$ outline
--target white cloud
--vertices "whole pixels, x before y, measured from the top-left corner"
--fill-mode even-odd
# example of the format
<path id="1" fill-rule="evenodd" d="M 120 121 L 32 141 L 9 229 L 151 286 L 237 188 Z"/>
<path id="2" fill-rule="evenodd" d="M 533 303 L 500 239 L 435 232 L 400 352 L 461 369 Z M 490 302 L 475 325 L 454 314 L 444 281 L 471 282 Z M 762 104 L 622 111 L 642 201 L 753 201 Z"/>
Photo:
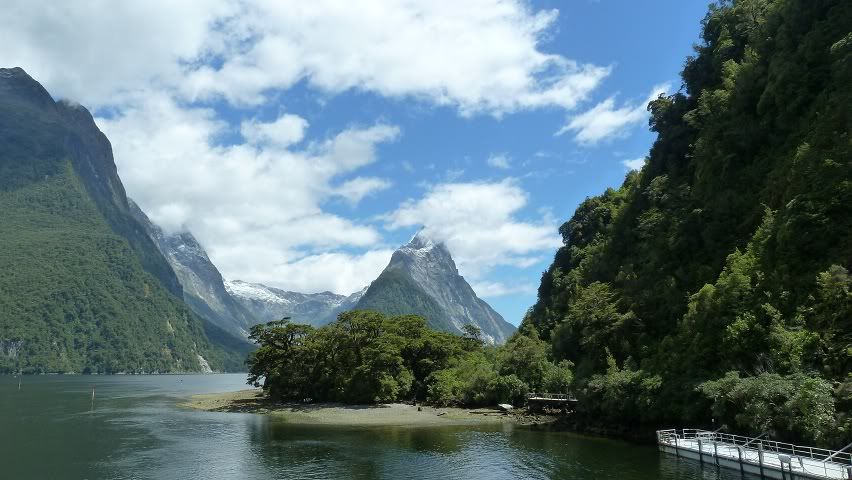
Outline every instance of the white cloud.
<path id="1" fill-rule="evenodd" d="M 513 285 L 508 285 L 502 282 L 476 281 L 471 284 L 471 286 L 480 298 L 493 298 L 511 295 L 516 295 L 518 294 L 527 295 L 536 293 L 537 286 L 531 283 L 521 283 Z"/>
<path id="2" fill-rule="evenodd" d="M 616 109 L 614 96 L 608 98 L 591 109 L 571 118 L 569 122 L 558 131 L 555 135 L 561 135 L 567 132 L 576 132 L 575 140 L 582 145 L 593 145 L 603 140 L 625 136 L 629 134 L 630 128 L 648 119 L 647 104 L 670 89 L 670 84 L 662 84 L 654 87 L 649 95 L 644 101 L 637 104 L 626 104 Z"/>
<path id="3" fill-rule="evenodd" d="M 389 256 L 380 232 L 367 221 L 335 215 L 323 208 L 330 199 L 342 198 L 354 204 L 391 186 L 388 180 L 364 175 L 359 170 L 376 161 L 376 148 L 401 134 L 395 126 L 381 123 L 345 129 L 328 137 L 312 137 L 307 120 L 290 112 L 271 120 L 235 120 L 246 106 L 261 106 L 298 82 L 323 96 L 352 90 L 453 108 L 461 115 L 487 114 L 496 116 L 538 108 L 575 109 L 610 73 L 610 67 L 581 63 L 546 50 L 544 43 L 553 32 L 557 10 L 537 10 L 525 0 L 415 1 L 405 0 L 367 0 L 359 2 L 281 0 L 181 2 L 163 0 L 105 3 L 96 1 L 59 2 L 12 0 L 4 2 L 0 22 L 0 65 L 22 67 L 56 96 L 73 99 L 102 114 L 96 121 L 112 141 L 119 172 L 128 193 L 157 222 L 169 230 L 190 229 L 208 249 L 211 256 L 226 276 L 304 291 L 329 289 L 343 294 L 356 290 L 379 273 Z M 422 199 L 409 201 L 388 218 L 392 228 L 424 223 L 446 238 L 462 269 L 473 275 L 497 265 L 528 266 L 560 244 L 552 220 L 522 220 L 519 213 L 527 203 L 526 193 L 514 182 L 454 183 L 466 172 L 457 168 L 446 171 L 445 183 L 430 188 Z M 421 170 L 440 177 L 438 167 L 429 162 Z M 230 145 L 237 133 L 246 141 Z M 402 168 L 413 173 L 414 166 L 403 161 Z"/>
<path id="4" fill-rule="evenodd" d="M 237 8 L 225 0 L 214 0 L 202 2 L 176 2 L 169 0 L 154 0 L 138 2 L 110 2 L 86 1 L 62 2 L 27 0 L 4 0 L 0 20 L 0 66 L 21 66 L 54 95 L 73 99 L 89 107 L 120 103 L 127 93 L 148 88 L 171 89 L 185 80 L 184 71 L 192 66 L 181 62 L 199 60 L 216 47 L 214 23 L 237 13 Z"/>
<path id="5" fill-rule="evenodd" d="M 504 153 L 490 155 L 487 160 L 487 164 L 492 167 L 502 169 L 507 169 L 511 166 L 509 157 Z"/>
<path id="6" fill-rule="evenodd" d="M 409 97 L 456 108 L 463 114 L 487 113 L 497 115 L 542 107 L 575 108 L 610 72 L 611 68 L 579 63 L 557 54 L 542 52 L 541 44 L 550 33 L 558 14 L 557 10 L 536 10 L 523 0 L 487 0 L 414 2 L 409 0 L 374 0 L 355 3 L 332 0 L 264 0 L 242 3 L 213 0 L 206 2 L 174 2 L 163 0 L 124 2 L 105 8 L 100 1 L 44 2 L 28 0 L 5 2 L 0 20 L 0 65 L 20 65 L 56 95 L 73 98 L 90 107 L 120 104 L 128 93 L 151 88 L 168 91 L 190 102 L 221 96 L 236 104 L 260 104 L 269 90 L 286 89 L 301 81 L 319 90 L 334 93 L 355 89 L 395 98 Z"/>
<path id="7" fill-rule="evenodd" d="M 311 287 L 348 293 L 361 287 L 362 278 L 356 275 L 317 275 L 310 281 L 306 280 L 307 272 L 297 273 L 299 266 L 316 266 L 317 262 L 348 258 L 357 263 L 370 259 L 377 265 L 375 249 L 381 246 L 381 235 L 371 226 L 326 212 L 322 208 L 322 202 L 340 193 L 331 184 L 376 160 L 376 147 L 397 137 L 398 128 L 381 124 L 363 128 L 349 128 L 326 140 L 310 142 L 302 149 L 285 148 L 286 142 L 276 141 L 259 146 L 246 144 L 216 146 L 210 141 L 227 130 L 227 125 L 218 121 L 211 110 L 199 108 L 182 108 L 168 95 L 149 93 L 132 108 L 127 108 L 114 119 L 98 118 L 97 123 L 112 141 L 119 173 L 128 192 L 154 221 L 168 230 L 190 229 L 208 250 L 212 259 L 227 277 L 266 282 L 285 288 Z M 342 183 L 350 196 L 369 193 L 370 188 L 357 190 L 358 178 Z M 334 252 L 345 245 L 367 250 L 361 257 Z M 378 274 L 379 270 L 365 270 L 364 275 Z"/>
<path id="8" fill-rule="evenodd" d="M 645 157 L 628 160 L 623 160 L 622 163 L 627 169 L 632 170 L 640 170 L 644 166 L 645 162 L 645 158 Z"/>
<path id="9" fill-rule="evenodd" d="M 342 197 L 352 204 L 356 204 L 361 201 L 365 197 L 390 188 L 392 184 L 389 180 L 373 177 L 358 177 L 345 182 L 340 186 L 334 189 L 334 194 Z"/>
<path id="10" fill-rule="evenodd" d="M 519 212 L 528 204 L 528 196 L 515 181 L 508 179 L 500 182 L 490 183 L 449 183 L 432 186 L 420 200 L 408 200 L 385 218 L 389 229 L 414 226 L 425 226 L 430 235 L 445 242 L 456 260 L 461 271 L 466 275 L 477 278 L 495 266 L 508 265 L 524 268 L 540 261 L 539 255 L 543 252 L 550 253 L 561 244 L 554 221 L 548 217 L 537 221 L 525 221 L 519 217 Z"/>
<path id="11" fill-rule="evenodd" d="M 254 120 L 242 122 L 240 130 L 241 134 L 248 143 L 256 145 L 272 145 L 280 147 L 285 147 L 299 142 L 304 138 L 305 132 L 308 127 L 308 122 L 303 118 L 299 116 L 291 114 L 284 114 L 274 121 L 269 123 L 262 123 Z"/>
<path id="12" fill-rule="evenodd" d="M 327 252 L 306 256 L 295 260 L 287 259 L 276 261 L 277 256 L 273 256 L 269 265 L 251 272 L 245 272 L 245 278 L 251 278 L 260 283 L 301 292 L 310 292 L 331 291 L 342 294 L 351 294 L 370 284 L 388 264 L 393 251 L 389 249 L 375 249 L 356 255 L 340 252 Z"/>

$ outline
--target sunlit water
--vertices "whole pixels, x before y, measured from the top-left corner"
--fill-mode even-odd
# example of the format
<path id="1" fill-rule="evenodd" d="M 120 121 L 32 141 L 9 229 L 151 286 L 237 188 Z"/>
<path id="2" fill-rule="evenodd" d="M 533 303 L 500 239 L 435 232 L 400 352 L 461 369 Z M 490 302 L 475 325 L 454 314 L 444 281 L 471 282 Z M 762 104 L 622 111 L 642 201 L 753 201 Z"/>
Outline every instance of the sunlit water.
<path id="1" fill-rule="evenodd" d="M 262 415 L 202 412 L 179 407 L 177 403 L 193 394 L 245 389 L 245 375 L 180 376 L 58 376 L 24 377 L 19 391 L 17 378 L 0 376 L 0 479 L 484 479 L 510 479 L 643 480 L 647 479 L 736 480 L 739 475 L 660 454 L 653 446 L 640 446 L 618 441 L 509 426 L 467 427 L 361 427 L 295 426 Z"/>

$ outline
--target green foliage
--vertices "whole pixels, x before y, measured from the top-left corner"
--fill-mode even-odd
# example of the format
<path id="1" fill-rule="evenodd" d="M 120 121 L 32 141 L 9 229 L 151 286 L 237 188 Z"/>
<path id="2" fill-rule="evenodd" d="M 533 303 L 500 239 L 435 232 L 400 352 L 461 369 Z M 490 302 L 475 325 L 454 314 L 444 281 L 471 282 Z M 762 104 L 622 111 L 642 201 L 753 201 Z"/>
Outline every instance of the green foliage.
<path id="1" fill-rule="evenodd" d="M 580 412 L 588 416 L 595 416 L 620 425 L 634 425 L 647 418 L 647 411 L 656 407 L 657 395 L 663 379 L 656 375 L 650 375 L 646 372 L 626 366 L 619 368 L 615 359 L 611 354 L 607 354 L 607 368 L 604 374 L 595 374 L 590 377 L 581 395 Z"/>
<path id="2" fill-rule="evenodd" d="M 704 382 L 697 389 L 713 402 L 713 414 L 722 421 L 733 422 L 738 426 L 756 434 L 766 432 L 775 434 L 786 431 L 796 432 L 800 437 L 810 441 L 820 442 L 835 425 L 835 408 L 831 385 L 823 379 L 799 373 L 785 376 L 772 373 L 765 373 L 751 377 L 740 377 L 739 372 L 731 371 L 718 380 Z"/>
<path id="3" fill-rule="evenodd" d="M 746 379 L 772 375 L 816 393 L 806 399 L 787 386 L 767 393 L 775 405 L 814 405 L 819 411 L 800 428 L 780 417 L 796 409 L 772 409 L 763 401 L 729 403 L 730 419 L 741 413 L 749 420 L 729 425 L 745 429 L 767 424 L 781 437 L 842 444 L 852 438 L 842 406 L 844 389 L 823 389 L 833 381 L 845 386 L 852 367 L 852 335 L 849 268 L 852 263 L 852 166 L 849 135 L 852 104 L 852 42 L 848 28 L 852 4 L 838 0 L 739 0 L 714 3 L 703 22 L 702 40 L 684 66 L 682 92 L 650 102 L 650 127 L 658 135 L 641 172 L 628 174 L 620 188 L 586 200 L 560 229 L 564 244 L 543 276 L 538 301 L 525 318 L 521 331 L 533 325 L 552 346 L 555 358 L 577 363 L 574 382 L 587 415 L 615 422 L 640 421 L 656 424 L 709 424 L 709 400 L 697 386 L 710 384 L 731 371 L 750 372 Z"/>
<path id="4" fill-rule="evenodd" d="M 5 70 L 0 87 L 0 270 L 0 373 L 22 371 L 27 373 L 68 372 L 100 373 L 200 371 L 199 354 L 215 369 L 240 368 L 246 346 L 224 349 L 211 345 L 208 338 L 222 333 L 204 324 L 180 301 L 181 289 L 171 268 L 129 212 L 126 197 L 115 167 L 109 142 L 96 126 L 90 114 L 82 107 L 54 101 L 48 93 L 20 69 Z"/>
<path id="5" fill-rule="evenodd" d="M 310 398 L 321 401 L 336 401 L 352 403 L 369 403 L 401 400 L 425 395 L 427 378 L 434 372 L 447 367 L 451 359 L 465 351 L 466 342 L 460 337 L 427 329 L 423 318 L 410 315 L 391 317 L 372 311 L 349 311 L 341 314 L 335 322 L 317 329 L 306 325 L 293 324 L 285 320 L 254 326 L 250 337 L 261 346 L 249 357 L 249 382 L 262 387 L 274 398 L 299 399 Z"/>
<path id="6" fill-rule="evenodd" d="M 253 327 L 251 336 L 260 346 L 250 357 L 249 383 L 262 387 L 272 398 L 298 400 L 333 401 L 349 403 L 370 403 L 420 399 L 439 405 L 457 405 L 478 406 L 499 403 L 524 404 L 527 394 L 534 389 L 551 388 L 553 392 L 567 392 L 573 377 L 570 362 L 551 363 L 549 345 L 535 336 L 516 335 L 503 347 L 487 347 L 478 339 L 476 329 L 466 329 L 470 335 L 462 337 L 430 329 L 422 317 L 407 315 L 392 317 L 372 311 L 359 310 L 341 314 L 335 322 L 320 328 L 294 324 L 283 320 Z"/>
<path id="7" fill-rule="evenodd" d="M 4 213 L 0 226 L 0 312 L 0 372 L 81 372 L 88 373 L 198 371 L 200 367 L 197 354 L 203 355 L 214 368 L 222 368 L 223 356 L 209 345 L 200 321 L 175 297 L 165 290 L 157 279 L 144 270 L 124 238 L 115 234 L 103 220 L 70 164 L 63 171 L 28 186 L 0 192 L 0 210 Z"/>

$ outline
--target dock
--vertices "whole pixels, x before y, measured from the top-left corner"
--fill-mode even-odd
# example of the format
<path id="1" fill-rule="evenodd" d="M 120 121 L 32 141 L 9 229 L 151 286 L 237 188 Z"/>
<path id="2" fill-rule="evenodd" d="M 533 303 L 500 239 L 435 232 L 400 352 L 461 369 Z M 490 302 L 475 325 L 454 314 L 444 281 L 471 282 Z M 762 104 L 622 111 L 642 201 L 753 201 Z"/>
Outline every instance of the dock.
<path id="1" fill-rule="evenodd" d="M 698 429 L 670 429 L 656 431 L 658 447 L 663 452 L 683 458 L 696 460 L 702 463 L 728 469 L 738 470 L 742 474 L 749 474 L 768 479 L 794 480 L 799 479 L 821 479 L 844 480 L 852 479 L 852 453 L 847 451 L 852 445 L 836 451 L 807 446 L 802 446 L 770 440 L 763 435 L 756 437 L 748 437 Z"/>
<path id="2" fill-rule="evenodd" d="M 539 412 L 546 408 L 550 408 L 559 409 L 563 411 L 573 410 L 578 402 L 578 400 L 572 396 L 567 394 L 541 393 L 529 393 L 527 396 L 527 406 L 529 411 L 534 412 Z"/>

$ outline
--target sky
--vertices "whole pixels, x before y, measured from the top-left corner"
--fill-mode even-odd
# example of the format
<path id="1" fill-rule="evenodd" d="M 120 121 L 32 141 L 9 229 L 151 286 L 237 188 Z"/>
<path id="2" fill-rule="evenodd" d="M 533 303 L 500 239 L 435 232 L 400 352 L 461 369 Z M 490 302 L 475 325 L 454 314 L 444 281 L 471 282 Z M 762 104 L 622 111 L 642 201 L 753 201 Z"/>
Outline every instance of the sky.
<path id="1" fill-rule="evenodd" d="M 627 171 L 641 167 L 654 137 L 648 130 L 646 103 L 658 95 L 679 90 L 681 66 L 696 44 L 707 3 L 701 0 L 581 0 L 559 1 L 483 0 L 378 1 L 292 0 L 174 2 L 170 0 L 61 2 L 10 0 L 0 13 L 0 67 L 22 67 L 56 97 L 85 105 L 111 141 L 118 171 L 129 196 L 166 231 L 192 231 L 224 276 L 301 292 L 331 291 L 346 295 L 367 286 L 385 267 L 393 251 L 422 228 L 448 246 L 461 272 L 477 293 L 516 326 L 535 300 L 538 283 L 562 242 L 557 229 L 584 199 L 621 184 Z"/>

